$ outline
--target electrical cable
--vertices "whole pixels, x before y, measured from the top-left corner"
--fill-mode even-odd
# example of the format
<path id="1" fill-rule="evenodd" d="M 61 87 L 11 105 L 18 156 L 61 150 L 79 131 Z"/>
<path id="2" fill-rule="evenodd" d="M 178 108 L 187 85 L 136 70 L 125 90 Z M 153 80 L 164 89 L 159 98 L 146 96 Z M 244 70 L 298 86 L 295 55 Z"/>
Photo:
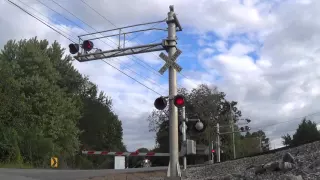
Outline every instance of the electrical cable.
<path id="1" fill-rule="evenodd" d="M 141 74 L 136 72 L 136 71 L 129 69 L 131 68 L 127 65 L 122 65 L 125 67 L 130 71 L 136 74 L 146 80 L 155 85 L 164 90 L 167 90 L 164 88 L 159 84 L 154 81 L 149 77 L 144 76 Z M 38 2 L 49 9 L 58 14 L 65 19 L 71 23 L 75 25 L 79 28 L 83 30 L 88 33 L 90 33 L 84 29 L 77 24 L 73 22 L 73 21 L 66 17 L 61 14 L 47 5 L 38 0 L 37 0 Z M 40 12 L 29 6 L 25 4 L 19 0 L 17 1 L 19 1 L 30 8 L 31 8 L 35 11 L 36 11 L 41 14 Z M 113 47 L 106 43 L 107 42 L 101 41 L 103 42 L 113 48 Z M 115 59 L 120 61 L 120 59 L 118 58 L 113 58 Z M 45 16 L 47 18 L 49 17 L 47 17 Z M 43 14 L 42 15 L 44 16 Z"/>
<path id="2" fill-rule="evenodd" d="M 286 121 L 282 121 L 275 123 L 274 123 L 267 125 L 262 126 L 253 128 L 251 129 L 259 129 L 273 126 L 285 123 L 291 122 L 296 120 L 300 120 L 309 116 L 312 116 L 320 114 L 320 111 L 319 111 L 312 113 L 308 114 L 305 116 L 294 118 Z"/>
<path id="3" fill-rule="evenodd" d="M 24 9 L 20 6 L 10 0 L 8 0 L 9 2 L 21 10 L 37 20 L 48 27 L 64 37 L 69 40 L 73 42 L 75 41 L 71 39 L 62 33 L 57 30 L 53 27 L 46 23 L 42 20 L 39 18 L 38 18 L 26 10 Z"/>
<path id="4" fill-rule="evenodd" d="M 100 13 L 95 9 L 83 0 L 80 1 L 83 3 L 87 6 L 92 10 L 95 12 L 104 19 L 116 28 L 118 28 L 115 24 L 110 21 L 110 20 Z M 181 72 L 177 72 L 187 79 L 192 80 L 190 79 L 182 73 Z M 159 60 L 163 61 L 161 58 L 153 53 L 150 54 L 153 54 L 157 59 L 161 59 Z M 138 35 L 136 36 L 131 39 L 130 40 L 130 41 L 134 39 L 140 35 Z M 150 27 L 152 28 L 158 25 L 158 24 L 154 25 Z M 154 71 L 158 72 L 158 71 L 150 66 Z M 159 76 L 163 77 L 163 76 L 157 73 Z"/>
<path id="5" fill-rule="evenodd" d="M 67 12 L 73 16 L 81 22 L 89 27 L 95 31 L 97 31 L 97 30 L 87 23 L 82 20 L 77 16 L 73 13 L 69 11 L 69 10 L 65 8 L 54 0 L 50 0 L 54 3 Z M 129 57 L 127 57 L 133 60 L 142 66 L 146 68 L 151 68 L 151 70 L 155 70 L 157 72 L 155 69 L 148 64 L 146 63 L 142 60 L 134 55 L 132 55 L 134 58 L 138 60 L 144 64 L 146 64 L 147 67 L 144 66 L 133 59 Z M 112 42 L 116 45 L 118 46 L 119 45 L 110 39 L 108 38 L 105 38 Z M 107 43 L 101 40 L 101 39 L 99 40 L 105 43 Z M 113 47 L 109 45 L 112 49 Z M 159 75 L 158 72 L 157 75 Z M 101 32 L 100 34 L 102 35 Z"/>
<path id="6" fill-rule="evenodd" d="M 74 43 L 76 43 L 76 42 L 60 32 L 53 27 L 48 24 L 47 24 L 43 21 L 20 6 L 10 0 L 7 1 L 12 4 L 21 10 L 37 20 L 48 27 L 64 37 Z M 108 65 L 114 68 L 125 75 L 138 83 L 143 86 L 157 94 L 161 96 L 161 94 L 149 87 L 139 81 L 126 73 L 119 69 L 114 66 L 108 62 L 107 62 L 104 60 L 102 61 L 108 64 Z"/>

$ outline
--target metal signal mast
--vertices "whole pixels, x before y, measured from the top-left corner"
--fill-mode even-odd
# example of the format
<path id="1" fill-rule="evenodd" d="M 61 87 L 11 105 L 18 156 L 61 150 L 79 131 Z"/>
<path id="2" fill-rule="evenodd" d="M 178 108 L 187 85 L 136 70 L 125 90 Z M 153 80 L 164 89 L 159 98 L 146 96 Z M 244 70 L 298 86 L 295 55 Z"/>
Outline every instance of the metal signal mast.
<path id="1" fill-rule="evenodd" d="M 174 7 L 172 4 L 169 8 L 168 16 L 165 20 L 123 27 L 109 30 L 86 34 L 79 36 L 79 44 L 70 44 L 69 49 L 71 54 L 77 54 L 73 57 L 80 62 L 83 62 L 115 57 L 131 55 L 157 51 L 161 51 L 165 50 L 169 55 L 162 53 L 158 56 L 166 62 L 164 66 L 158 71 L 162 75 L 168 68 L 169 72 L 169 113 L 170 111 L 169 120 L 170 126 L 169 131 L 170 153 L 170 161 L 168 169 L 168 177 L 176 177 L 181 176 L 179 163 L 178 134 L 178 115 L 177 108 L 174 104 L 174 100 L 177 94 L 177 77 L 176 72 L 179 72 L 183 69 L 175 62 L 182 51 L 176 47 L 177 42 L 176 33 L 178 31 L 182 31 L 182 28 L 174 11 Z M 126 35 L 139 32 L 148 31 L 152 30 L 168 31 L 168 37 L 161 42 L 157 43 L 138 46 L 125 47 Z M 110 50 L 102 50 L 98 48 L 94 48 L 93 40 L 111 37 L 115 36 L 119 36 L 119 41 L 118 48 Z M 127 32 L 122 31 L 126 29 L 151 24 L 159 23 L 161 22 L 165 22 L 169 25 L 167 29 L 152 28 Z M 118 33 L 95 38 L 87 39 L 84 37 L 86 36 L 104 33 L 118 30 Z M 121 37 L 123 37 L 123 46 L 120 45 Z"/>

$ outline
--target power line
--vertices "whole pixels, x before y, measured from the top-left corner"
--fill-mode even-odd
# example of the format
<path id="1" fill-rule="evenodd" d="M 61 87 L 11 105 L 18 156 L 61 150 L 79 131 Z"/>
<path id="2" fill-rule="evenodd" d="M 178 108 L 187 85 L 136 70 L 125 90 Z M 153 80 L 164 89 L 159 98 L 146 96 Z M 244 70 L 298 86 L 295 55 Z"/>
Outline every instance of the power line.
<path id="1" fill-rule="evenodd" d="M 108 62 L 104 60 L 101 60 L 117 70 L 124 74 L 128 77 L 137 82 L 141 85 L 152 91 L 157 94 L 161 96 L 163 96 L 161 94 L 149 87 L 145 85 L 131 76 L 127 74 L 119 69 L 112 65 Z"/>
<path id="2" fill-rule="evenodd" d="M 87 23 L 82 20 L 77 16 L 73 13 L 69 11 L 69 10 L 65 8 L 54 0 L 51 1 L 67 12 L 84 24 L 86 25 L 95 31 L 97 31 L 96 29 Z M 71 20 L 67 18 L 60 13 L 44 4 L 45 3 L 40 2 L 40 3 L 48 8 L 61 16 L 66 19 L 70 22 L 76 25 L 80 28 L 84 30 L 85 32 L 89 33 L 89 32 L 79 26 Z M 146 63 L 140 59 L 134 56 L 136 59 L 129 58 L 131 59 L 135 62 L 142 66 L 142 67 L 147 68 L 149 68 L 140 63 L 141 62 L 152 68 L 151 66 L 150 66 Z M 149 80 L 150 78 L 142 76 L 142 75 L 135 72 L 137 74 L 145 79 L 146 79 L 152 83 L 155 84 L 161 88 L 164 89 L 161 85 Z M 99 40 L 107 45 L 112 48 L 114 48 L 111 46 L 106 42 L 101 39 L 99 39 Z M 114 41 L 108 38 L 107 39 L 112 42 L 117 45 Z M 38 0 L 37 0 L 38 2 L 40 1 Z M 117 59 L 119 58 L 114 58 Z M 138 61 L 135 60 L 137 59 Z M 97 37 L 96 35 L 95 37 Z M 158 76 L 158 73 L 157 74 Z"/>
<path id="3" fill-rule="evenodd" d="M 87 6 L 92 10 L 98 14 L 100 16 L 107 21 L 116 28 L 118 28 L 115 24 L 110 21 L 112 20 L 110 20 L 103 15 L 87 3 L 83 0 L 80 1 L 85 4 Z M 180 74 L 187 79 L 191 80 L 188 77 L 183 74 L 184 73 L 179 72 L 179 74 Z M 157 72 L 157 75 L 161 76 L 162 78 L 163 76 L 159 74 L 158 75 L 158 71 L 152 67 L 148 65 L 150 67 L 155 71 Z M 159 58 L 162 62 L 162 59 L 158 56 L 153 53 L 150 54 L 153 54 L 158 60 Z M 136 36 L 131 39 L 130 40 L 130 41 L 138 37 L 140 35 L 138 35 Z M 160 23 L 157 24 L 152 26 L 151 28 L 156 26 Z"/>
<path id="4" fill-rule="evenodd" d="M 286 121 L 282 121 L 275 123 L 274 123 L 267 125 L 255 128 L 251 128 L 254 129 L 260 129 L 273 126 L 285 123 L 291 122 L 296 120 L 300 120 L 309 116 L 312 116 L 320 114 L 320 111 L 316 111 L 318 112 L 311 113 L 304 116 L 291 119 Z"/>
<path id="5" fill-rule="evenodd" d="M 21 10 L 37 20 L 48 27 L 64 37 L 74 43 L 77 43 L 71 39 L 60 32 L 53 27 L 48 24 L 45 23 L 45 22 L 38 18 L 34 15 L 30 13 L 26 10 L 20 6 L 10 0 L 7 1 L 9 2 L 20 9 Z M 119 69 L 114 66 L 108 62 L 106 62 L 104 59 L 103 62 L 107 63 L 107 64 L 114 68 L 128 77 L 137 82 L 141 85 L 152 91 L 157 94 L 161 96 L 161 94 L 149 87 L 139 81 L 126 73 Z"/>
<path id="6" fill-rule="evenodd" d="M 84 4 L 100 16 L 116 28 L 118 28 L 114 23 L 99 12 L 83 0 L 80 1 Z M 145 64 L 154 71 L 157 73 L 154 73 L 162 78 L 164 78 L 163 76 L 159 74 L 157 70 L 148 64 L 146 62 Z M 129 40 L 127 41 L 133 41 L 131 40 L 135 39 L 142 34 L 142 33 L 135 36 Z M 161 23 L 156 23 L 158 24 L 153 25 L 151 28 L 155 27 Z M 136 58 L 138 58 L 134 55 L 131 55 Z"/>
<path id="7" fill-rule="evenodd" d="M 49 18 L 45 15 L 34 8 L 28 5 L 20 0 L 18 0 L 20 3 L 29 8 L 33 10 L 39 14 L 44 17 L 44 18 L 56 23 L 59 23 L 59 21 L 53 20 Z M 59 27 L 55 27 L 55 28 L 68 35 L 68 37 L 71 37 L 75 39 L 79 39 L 78 38 L 77 36 L 71 36 L 69 31 L 70 31 L 70 30 L 63 26 L 60 28 L 61 27 L 57 28 Z M 42 19 L 38 17 L 38 19 L 39 19 L 45 22 L 53 27 L 54 27 L 54 23 L 51 23 L 47 21 L 43 20 Z M 64 32 L 61 28 L 63 28 L 65 30 Z"/>
<path id="8" fill-rule="evenodd" d="M 47 8 L 56 13 L 71 23 L 75 25 L 79 28 L 83 30 L 88 33 L 90 33 L 84 29 L 77 24 L 68 18 L 64 16 L 60 13 L 50 7 L 39 0 L 37 0 L 38 2 Z M 159 87 L 164 90 L 165 90 L 161 85 L 152 80 L 149 80 L 152 78 L 141 75 L 143 74 L 138 73 L 135 71 L 130 69 L 130 67 L 126 65 L 125 67 L 130 71 L 136 74 L 146 80 Z M 102 39 L 98 39 L 101 41 L 107 45 L 108 45 L 112 48 L 114 47 L 111 46 L 107 43 L 106 42 L 101 40 Z M 31 7 L 27 5 L 25 5 L 40 13 L 41 14 L 40 12 Z M 121 60 L 117 58 L 113 58 L 115 59 L 120 61 Z M 75 15 L 68 11 L 68 13 L 69 13 L 75 16 Z M 93 27 L 92 27 L 86 23 L 86 25 L 90 26 L 93 30 Z M 22 4 L 24 2 L 22 2 L 19 0 Z M 82 19 L 77 18 L 80 20 Z M 86 22 L 81 21 L 84 23 Z M 115 41 L 110 40 L 113 42 Z M 55 2 L 54 0 L 53 2 Z"/>
<path id="9" fill-rule="evenodd" d="M 10 0 L 8 0 L 9 2 L 21 10 L 37 20 L 48 27 L 64 37 L 72 42 L 74 42 L 74 41 L 62 33 L 57 30 L 53 27 L 46 23 L 42 20 L 38 18 L 26 10 L 24 9 L 20 6 Z"/>
<path id="10" fill-rule="evenodd" d="M 91 26 L 87 23 L 83 21 L 78 17 L 67 9 L 65 8 L 54 0 L 51 1 L 67 12 L 73 16 L 81 22 L 89 27 L 95 31 L 97 31 L 96 29 Z M 133 59 L 131 58 L 129 58 L 135 61 L 135 62 L 142 66 L 146 68 L 151 68 L 152 70 L 156 70 L 148 64 L 143 61 L 139 58 L 134 55 L 132 55 L 134 58 L 138 60 L 144 64 L 146 64 L 147 67 L 144 66 Z M 119 45 L 110 39 L 108 38 L 107 38 L 108 40 L 113 42 L 115 45 Z M 101 39 L 99 40 L 105 43 L 107 43 L 101 40 Z M 112 49 L 113 47 L 109 45 Z M 157 75 L 159 75 L 158 72 Z M 102 35 L 101 32 L 100 34 Z"/>

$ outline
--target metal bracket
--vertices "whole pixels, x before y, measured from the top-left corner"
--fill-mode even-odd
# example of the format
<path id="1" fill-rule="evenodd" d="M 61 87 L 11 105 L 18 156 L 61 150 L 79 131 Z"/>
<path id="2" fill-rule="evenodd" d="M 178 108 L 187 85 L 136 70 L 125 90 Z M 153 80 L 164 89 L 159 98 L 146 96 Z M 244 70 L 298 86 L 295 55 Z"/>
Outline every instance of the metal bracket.
<path id="1" fill-rule="evenodd" d="M 168 49 L 171 47 L 175 47 L 177 50 L 176 44 L 177 46 L 177 40 L 175 39 L 165 39 L 163 40 L 162 41 L 162 45 L 164 49 L 168 52 Z M 170 45 L 169 41 L 175 41 L 175 45 Z"/>
<path id="2" fill-rule="evenodd" d="M 161 43 L 157 43 L 153 44 L 150 44 L 146 45 L 136 46 L 124 48 L 109 50 L 95 53 L 83 54 L 78 54 L 78 56 L 74 56 L 74 58 L 80 62 L 82 62 L 96 60 L 100 59 L 117 57 L 122 56 L 137 54 L 145 53 L 147 52 L 160 51 L 165 50 Z"/>

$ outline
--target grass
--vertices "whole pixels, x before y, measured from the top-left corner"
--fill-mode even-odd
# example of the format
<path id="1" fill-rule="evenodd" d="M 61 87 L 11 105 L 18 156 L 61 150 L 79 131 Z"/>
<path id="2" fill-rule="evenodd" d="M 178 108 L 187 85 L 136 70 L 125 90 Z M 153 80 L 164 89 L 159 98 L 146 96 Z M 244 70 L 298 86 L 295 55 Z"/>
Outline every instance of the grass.
<path id="1" fill-rule="evenodd" d="M 0 163 L 0 168 L 14 168 L 25 169 L 29 169 L 33 168 L 33 166 L 29 164 L 24 164 L 10 163 L 5 163 L 7 164 Z"/>

